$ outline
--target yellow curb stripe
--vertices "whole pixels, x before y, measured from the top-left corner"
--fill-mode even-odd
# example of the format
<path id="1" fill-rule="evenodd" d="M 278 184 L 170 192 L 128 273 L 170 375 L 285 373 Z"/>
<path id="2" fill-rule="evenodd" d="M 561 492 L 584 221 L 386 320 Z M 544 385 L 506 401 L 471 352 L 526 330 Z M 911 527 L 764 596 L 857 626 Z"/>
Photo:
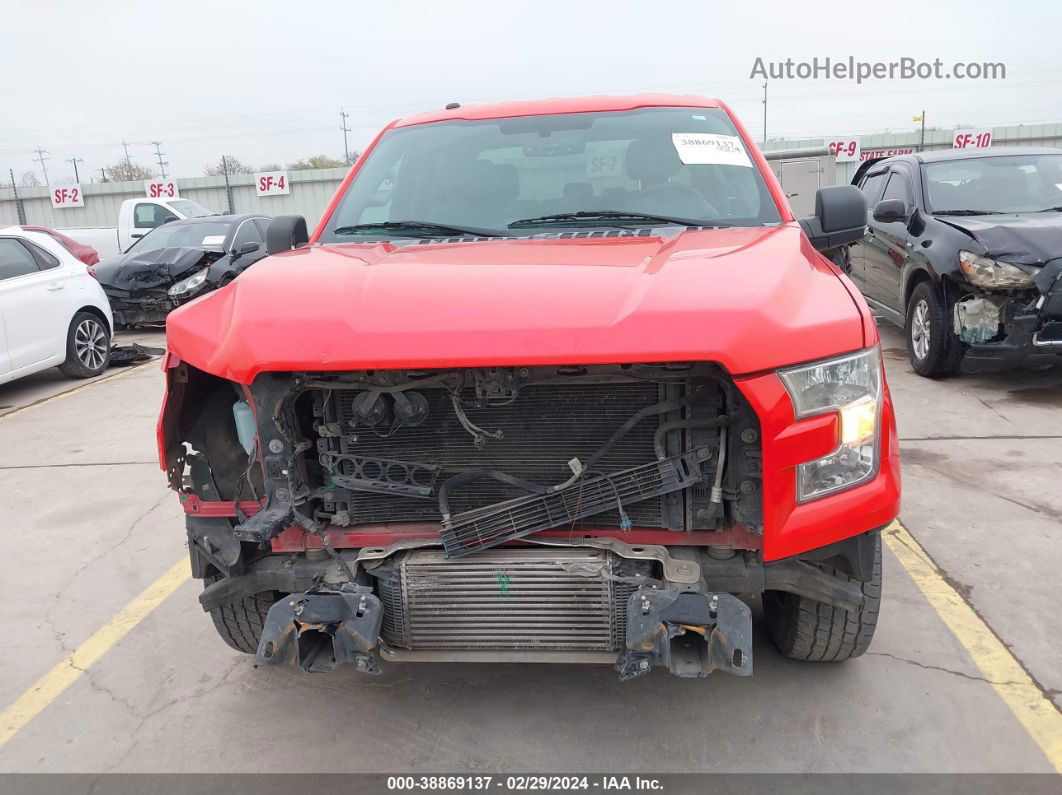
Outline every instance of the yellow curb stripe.
<path id="1" fill-rule="evenodd" d="M 190 567 L 187 558 L 182 558 L 72 652 L 38 680 L 0 714 L 0 748 L 27 724 L 81 677 L 89 667 L 99 660 L 172 593 L 190 579 Z"/>
<path id="2" fill-rule="evenodd" d="M 882 533 L 888 547 L 899 560 L 937 613 L 968 652 L 979 669 L 1058 772 L 1062 774 L 1062 715 L 1051 700 L 1044 694 L 1009 650 L 948 581 L 923 548 L 902 524 L 895 522 Z"/>
<path id="3" fill-rule="evenodd" d="M 159 363 L 159 356 L 144 363 L 129 366 L 120 371 L 96 377 L 70 389 L 40 399 L 31 403 L 8 410 L 0 414 L 0 420 L 32 410 L 79 393 L 91 387 L 125 377 L 131 373 L 150 365 Z"/>

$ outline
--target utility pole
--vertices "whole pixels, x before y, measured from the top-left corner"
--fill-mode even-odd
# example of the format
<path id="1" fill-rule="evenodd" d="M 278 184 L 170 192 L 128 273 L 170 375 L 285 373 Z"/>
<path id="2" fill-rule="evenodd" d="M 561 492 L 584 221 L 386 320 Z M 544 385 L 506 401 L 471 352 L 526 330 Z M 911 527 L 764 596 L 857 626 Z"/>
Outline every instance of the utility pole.
<path id="1" fill-rule="evenodd" d="M 921 134 L 920 139 L 919 152 L 924 151 L 925 141 L 925 109 L 923 108 L 921 115 Z"/>
<path id="2" fill-rule="evenodd" d="M 129 144 L 128 144 L 123 137 L 121 144 L 124 150 L 125 156 L 125 161 L 128 166 L 131 162 L 128 149 Z"/>
<path id="3" fill-rule="evenodd" d="M 160 141 L 155 140 L 151 142 L 156 150 L 156 155 L 160 168 L 160 177 L 164 179 L 167 177 L 165 168 L 169 163 L 163 161 L 163 154 L 160 149 L 161 145 Z"/>
<path id="4" fill-rule="evenodd" d="M 762 138 L 764 145 L 767 140 L 767 90 L 768 84 L 766 79 L 762 86 L 763 90 L 763 98 L 762 102 L 763 106 L 763 133 Z"/>
<path id="5" fill-rule="evenodd" d="M 101 182 L 105 184 L 108 180 L 106 174 L 105 168 L 100 168 L 101 174 Z"/>
<path id="6" fill-rule="evenodd" d="M 341 109 L 340 113 L 341 119 L 341 125 L 340 129 L 343 133 L 344 139 L 344 164 L 349 165 L 348 133 L 350 132 L 350 128 L 348 127 L 346 122 L 349 115 L 345 113 L 345 110 Z"/>
<path id="7" fill-rule="evenodd" d="M 45 164 L 46 159 L 47 160 L 52 158 L 44 156 L 49 153 L 39 147 L 36 150 L 38 157 L 32 159 L 35 161 L 40 163 L 44 177 L 45 185 L 49 185 L 49 181 Z"/>
<path id="8" fill-rule="evenodd" d="M 75 157 L 66 160 L 66 162 L 69 162 L 73 165 L 75 177 L 75 182 L 79 183 L 78 163 L 84 163 L 83 159 L 79 158 L 75 156 Z"/>

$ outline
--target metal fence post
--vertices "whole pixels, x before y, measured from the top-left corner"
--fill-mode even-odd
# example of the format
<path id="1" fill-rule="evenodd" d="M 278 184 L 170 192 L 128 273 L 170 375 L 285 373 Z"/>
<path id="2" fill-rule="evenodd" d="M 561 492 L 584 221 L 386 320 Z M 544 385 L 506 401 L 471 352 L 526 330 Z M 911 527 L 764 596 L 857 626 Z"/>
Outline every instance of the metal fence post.
<path id="1" fill-rule="evenodd" d="M 9 169 L 9 174 L 11 179 L 12 191 L 13 191 L 19 225 L 27 225 L 24 206 L 21 199 L 18 195 L 17 187 L 14 176 L 13 169 Z"/>

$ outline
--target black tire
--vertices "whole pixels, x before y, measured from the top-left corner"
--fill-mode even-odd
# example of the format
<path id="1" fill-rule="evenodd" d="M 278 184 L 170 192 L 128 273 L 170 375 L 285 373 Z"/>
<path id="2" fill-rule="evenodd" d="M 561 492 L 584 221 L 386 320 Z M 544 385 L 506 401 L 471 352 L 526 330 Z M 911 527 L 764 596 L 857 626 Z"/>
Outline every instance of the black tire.
<path id="1" fill-rule="evenodd" d="M 98 376 L 107 368 L 110 358 L 111 334 L 106 322 L 92 312 L 82 311 L 75 315 L 68 330 L 66 346 L 66 360 L 58 367 L 65 376 L 76 378 L 88 378 Z"/>
<path id="2" fill-rule="evenodd" d="M 872 575 L 870 581 L 861 581 L 832 568 L 837 575 L 859 583 L 865 596 L 864 606 L 859 610 L 852 612 L 788 592 L 766 591 L 762 599 L 769 632 L 775 644 L 783 654 L 790 658 L 808 661 L 840 661 L 860 656 L 867 650 L 873 637 L 879 613 L 881 593 L 881 539 L 877 534 Z"/>
<path id="3" fill-rule="evenodd" d="M 235 650 L 253 655 L 257 650 L 268 611 L 279 597 L 275 592 L 263 592 L 211 610 L 210 614 L 216 630 L 224 642 Z"/>
<path id="4" fill-rule="evenodd" d="M 911 366 L 916 373 L 926 378 L 940 378 L 955 374 L 959 371 L 965 350 L 952 331 L 947 308 L 939 287 L 931 282 L 923 282 L 915 286 L 906 309 L 905 333 Z"/>

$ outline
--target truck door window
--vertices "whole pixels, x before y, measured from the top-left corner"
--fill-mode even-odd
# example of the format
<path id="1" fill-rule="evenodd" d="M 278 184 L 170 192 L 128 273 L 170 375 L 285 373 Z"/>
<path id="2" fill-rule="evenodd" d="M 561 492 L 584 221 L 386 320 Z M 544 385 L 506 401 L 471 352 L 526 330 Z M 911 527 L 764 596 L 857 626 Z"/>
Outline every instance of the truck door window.
<path id="1" fill-rule="evenodd" d="M 162 225 L 172 220 L 176 220 L 177 216 L 164 207 L 160 205 L 148 203 L 141 203 L 134 206 L 134 227 L 140 229 L 152 229 Z"/>
<path id="2" fill-rule="evenodd" d="M 0 238 L 0 280 L 4 280 L 38 272 L 39 268 L 36 261 L 30 252 L 20 241 L 10 238 Z"/>
<path id="3" fill-rule="evenodd" d="M 868 208 L 871 210 L 878 200 L 889 172 L 880 172 L 866 176 L 859 188 L 864 194 Z"/>
<path id="4" fill-rule="evenodd" d="M 882 199 L 899 199 L 903 201 L 908 208 L 911 204 L 911 195 L 907 178 L 904 174 L 897 172 L 892 172 L 884 193 Z"/>

